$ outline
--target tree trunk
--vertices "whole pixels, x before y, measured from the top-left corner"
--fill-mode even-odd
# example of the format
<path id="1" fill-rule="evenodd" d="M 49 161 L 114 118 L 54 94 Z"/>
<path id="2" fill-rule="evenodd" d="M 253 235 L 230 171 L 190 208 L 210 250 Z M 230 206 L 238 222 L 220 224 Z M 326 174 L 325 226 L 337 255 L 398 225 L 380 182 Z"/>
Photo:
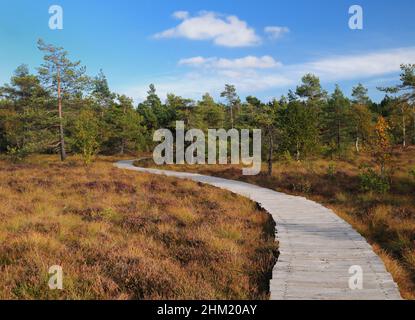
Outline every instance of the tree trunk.
<path id="1" fill-rule="evenodd" d="M 402 114 L 403 112 L 402 119 L 402 127 L 403 133 L 402 131 L 403 135 L 403 148 L 406 148 L 406 123 L 405 123 L 406 121 L 403 108 L 402 109 Z"/>
<path id="2" fill-rule="evenodd" d="M 415 104 L 414 102 L 412 110 L 413 112 L 413 139 L 412 143 L 415 144 Z"/>
<path id="3" fill-rule="evenodd" d="M 298 161 L 300 161 L 300 147 L 298 142 L 297 142 L 296 159 Z"/>
<path id="4" fill-rule="evenodd" d="M 339 152 L 340 149 L 341 139 L 340 134 L 341 126 L 340 121 L 338 121 L 337 126 L 337 148 Z"/>
<path id="5" fill-rule="evenodd" d="M 124 155 L 125 151 L 125 141 L 126 140 L 122 139 L 120 151 L 120 155 Z"/>
<path id="6" fill-rule="evenodd" d="M 126 142 L 124 138 L 121 139 L 120 154 L 123 155 L 124 155 L 125 151 L 125 146 Z M 123 109 L 123 114 L 125 118 L 126 112 L 126 107 L 124 104 Z M 123 129 L 124 131 L 124 128 Z"/>
<path id="7" fill-rule="evenodd" d="M 272 176 L 273 166 L 272 155 L 273 157 L 273 142 L 272 131 L 270 131 L 269 134 L 269 147 L 268 164 L 268 176 Z"/>
<path id="8" fill-rule="evenodd" d="M 360 152 L 359 141 L 360 140 L 358 136 L 356 138 L 355 144 L 356 152 L 359 153 Z"/>
<path id="9" fill-rule="evenodd" d="M 60 151 L 61 161 L 64 161 L 67 157 L 65 147 L 64 133 L 63 120 L 62 104 L 61 89 L 61 84 L 60 69 L 58 65 L 57 67 L 57 73 L 58 93 L 58 103 L 59 123 L 60 144 Z"/>
<path id="10" fill-rule="evenodd" d="M 231 118 L 231 122 L 232 130 L 234 128 L 234 124 L 233 111 L 233 107 L 231 103 L 230 108 Z"/>

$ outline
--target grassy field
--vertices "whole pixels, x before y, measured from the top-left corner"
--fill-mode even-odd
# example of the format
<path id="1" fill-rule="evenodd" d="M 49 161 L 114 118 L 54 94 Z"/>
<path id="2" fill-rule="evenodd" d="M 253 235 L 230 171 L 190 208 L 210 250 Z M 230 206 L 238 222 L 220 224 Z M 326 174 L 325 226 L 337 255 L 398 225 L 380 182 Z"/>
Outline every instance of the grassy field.
<path id="1" fill-rule="evenodd" d="M 415 148 L 410 148 L 404 151 L 397 149 L 394 155 L 392 184 L 389 192 L 385 194 L 378 194 L 371 192 L 362 192 L 360 187 L 359 168 L 362 164 L 370 163 L 371 159 L 364 155 L 354 157 L 348 161 L 336 160 L 310 160 L 301 162 L 291 161 L 279 161 L 275 164 L 272 176 L 261 175 L 255 176 L 242 176 L 240 168 L 233 166 L 201 166 L 173 165 L 163 167 L 170 170 L 195 172 L 248 182 L 291 194 L 304 196 L 328 206 L 347 221 L 373 245 L 375 251 L 380 255 L 399 286 L 403 297 L 410 299 L 415 299 Z M 150 160 L 137 162 L 141 166 L 156 166 Z"/>
<path id="2" fill-rule="evenodd" d="M 39 156 L 30 159 L 22 164 L 12 164 L 0 160 L 0 299 L 267 299 L 270 273 L 276 260 L 277 252 L 273 222 L 269 215 L 247 199 L 207 186 L 195 183 L 122 171 L 112 166 L 113 158 L 100 158 L 89 170 L 82 166 L 80 161 L 73 158 L 64 163 L 57 161 L 56 157 Z M 62 265 L 64 277 L 64 290 L 51 291 L 48 287 L 48 268 L 53 265 Z"/>

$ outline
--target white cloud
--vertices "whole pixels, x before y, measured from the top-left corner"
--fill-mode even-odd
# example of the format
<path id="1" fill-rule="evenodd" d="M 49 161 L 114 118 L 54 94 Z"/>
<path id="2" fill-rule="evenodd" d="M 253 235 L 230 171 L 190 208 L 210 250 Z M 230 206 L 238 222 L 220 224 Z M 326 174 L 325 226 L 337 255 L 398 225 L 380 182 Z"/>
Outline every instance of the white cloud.
<path id="1" fill-rule="evenodd" d="M 415 47 L 409 47 L 359 54 L 326 57 L 314 61 L 288 65 L 282 65 L 278 68 L 265 68 L 265 66 L 271 66 L 275 60 L 259 58 L 253 59 L 242 58 L 231 60 L 227 59 L 196 57 L 181 60 L 180 65 L 196 67 L 192 72 L 183 72 L 174 76 L 151 79 L 147 79 L 145 84 L 134 86 L 123 91 L 136 99 L 144 99 L 148 88 L 148 83 L 155 83 L 159 94 L 164 97 L 167 93 L 171 92 L 191 98 L 198 99 L 206 92 L 216 95 L 221 91 L 226 83 L 234 84 L 241 95 L 254 95 L 267 90 L 276 90 L 276 96 L 280 89 L 295 88 L 304 74 L 313 73 L 320 77 L 323 83 L 332 83 L 344 80 L 351 80 L 362 81 L 366 80 L 382 83 L 386 77 L 389 81 L 399 81 L 400 63 L 415 63 Z"/>
<path id="2" fill-rule="evenodd" d="M 257 56 L 247 56 L 242 58 L 232 59 L 218 58 L 214 57 L 210 58 L 206 58 L 199 56 L 180 60 L 178 65 L 185 65 L 193 67 L 206 67 L 218 69 L 267 69 L 271 68 L 280 67 L 282 64 L 276 61 L 273 57 L 269 56 L 255 57 Z"/>
<path id="3" fill-rule="evenodd" d="M 278 67 L 282 65 L 282 64 L 276 61 L 270 56 L 254 57 L 256 56 L 248 56 L 246 57 L 232 60 L 228 59 L 218 59 L 216 66 L 219 68 L 225 68 L 232 69 L 236 68 L 241 69 L 247 68 L 258 69 L 266 69 Z"/>
<path id="4" fill-rule="evenodd" d="M 280 38 L 285 34 L 290 32 L 290 30 L 288 27 L 272 26 L 267 26 L 266 28 L 265 26 L 264 32 L 268 34 L 269 38 L 274 40 Z"/>
<path id="5" fill-rule="evenodd" d="M 184 59 L 181 59 L 178 64 L 181 65 L 183 65 L 195 67 L 200 67 L 205 66 L 209 63 L 208 62 L 212 61 L 211 58 L 205 58 L 201 56 L 197 56 L 197 57 L 188 58 Z M 212 58 L 215 59 L 216 61 L 216 58 Z"/>
<path id="6" fill-rule="evenodd" d="M 213 12 L 201 12 L 197 15 L 192 17 L 186 12 L 177 12 L 173 15 L 179 19 L 183 20 L 180 24 L 173 28 L 161 32 L 154 35 L 155 39 L 170 38 L 185 38 L 191 40 L 211 40 L 217 45 L 228 47 L 241 47 L 254 46 L 260 44 L 261 39 L 256 33 L 254 29 L 248 26 L 246 22 L 241 20 L 236 16 L 232 15 L 228 16 L 222 16 Z"/>
<path id="7" fill-rule="evenodd" d="M 408 48 L 401 48 L 363 54 L 333 56 L 316 61 L 294 66 L 300 72 L 312 72 L 319 76 L 325 81 L 354 79 L 359 78 L 365 78 L 388 74 L 394 72 L 398 72 L 400 69 L 400 64 L 411 63 L 415 63 L 415 47 L 410 47 Z"/>
<path id="8" fill-rule="evenodd" d="M 181 20 L 187 19 L 189 16 L 189 12 L 185 11 L 177 11 L 173 13 L 173 17 L 176 19 Z"/>

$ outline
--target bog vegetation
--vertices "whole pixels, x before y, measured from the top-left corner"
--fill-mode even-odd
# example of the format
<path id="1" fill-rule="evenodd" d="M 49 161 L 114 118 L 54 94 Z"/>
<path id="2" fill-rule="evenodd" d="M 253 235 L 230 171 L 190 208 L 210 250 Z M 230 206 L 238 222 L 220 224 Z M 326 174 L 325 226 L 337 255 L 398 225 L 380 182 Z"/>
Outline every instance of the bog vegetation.
<path id="1" fill-rule="evenodd" d="M 256 183 L 312 196 L 337 207 L 339 213 L 344 215 L 389 257 L 401 286 L 408 296 L 414 296 L 415 268 L 414 250 L 415 246 L 414 213 L 415 166 L 411 159 L 415 142 L 415 65 L 402 65 L 401 81 L 393 87 L 378 89 L 386 93 L 384 99 L 378 103 L 371 101 L 363 84 L 356 84 L 350 97 L 346 96 L 338 85 L 332 93 L 323 90 L 318 77 L 312 74 L 305 74 L 299 85 L 284 96 L 265 102 L 251 95 L 242 102 L 234 86 L 226 84 L 220 103 L 207 93 L 198 102 L 170 93 L 164 102 L 158 97 L 155 85 L 150 85 L 147 98 L 136 106 L 130 97 L 112 92 L 103 71 L 91 78 L 79 61 L 71 61 L 67 52 L 62 49 L 39 41 L 39 49 L 44 52 L 44 61 L 33 74 L 25 64 L 17 68 L 9 83 L 0 88 L 0 153 L 9 161 L 18 163 L 35 154 L 59 154 L 62 161 L 69 155 L 78 154 L 87 168 L 98 156 L 130 153 L 151 152 L 155 145 L 152 140 L 154 131 L 160 128 L 174 129 L 176 121 L 184 121 L 186 129 L 198 128 L 206 131 L 210 128 L 262 129 L 263 157 L 266 163 L 262 175 L 250 178 Z M 322 164 L 316 172 L 315 163 Z M 408 159 L 404 164 L 399 164 L 402 159 Z"/>
<path id="2" fill-rule="evenodd" d="M 71 157 L 64 163 L 51 156 L 36 156 L 23 163 L 10 165 L 0 160 L 0 299 L 267 299 L 270 273 L 276 260 L 277 252 L 273 221 L 267 213 L 258 209 L 255 203 L 227 192 L 217 192 L 216 188 L 194 183 L 144 175 L 131 175 L 112 166 L 113 158 L 98 158 L 93 166 L 86 170 L 82 160 Z M 52 291 L 48 289 L 49 267 L 57 264 L 63 268 L 63 290 Z"/>

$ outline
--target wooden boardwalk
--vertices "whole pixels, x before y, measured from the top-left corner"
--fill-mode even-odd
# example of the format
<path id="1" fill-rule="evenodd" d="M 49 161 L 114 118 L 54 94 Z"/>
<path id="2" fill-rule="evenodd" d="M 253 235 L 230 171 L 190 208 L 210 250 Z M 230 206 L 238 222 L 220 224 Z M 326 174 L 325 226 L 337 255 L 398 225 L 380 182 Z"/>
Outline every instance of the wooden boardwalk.
<path id="1" fill-rule="evenodd" d="M 191 180 L 211 185 L 246 197 L 258 203 L 271 214 L 277 225 L 277 237 L 279 244 L 280 255 L 273 271 L 273 275 L 270 285 L 271 299 L 276 300 L 312 299 L 327 300 L 397 300 L 401 298 L 398 288 L 379 257 L 373 251 L 370 244 L 347 223 L 330 210 L 314 202 L 301 197 L 291 196 L 268 189 L 242 182 L 195 174 L 134 167 L 133 161 L 120 161 L 114 165 L 118 168 Z M 363 285 L 362 289 L 352 290 L 349 285 L 349 280 L 353 275 L 348 272 L 353 265 L 361 268 Z"/>

